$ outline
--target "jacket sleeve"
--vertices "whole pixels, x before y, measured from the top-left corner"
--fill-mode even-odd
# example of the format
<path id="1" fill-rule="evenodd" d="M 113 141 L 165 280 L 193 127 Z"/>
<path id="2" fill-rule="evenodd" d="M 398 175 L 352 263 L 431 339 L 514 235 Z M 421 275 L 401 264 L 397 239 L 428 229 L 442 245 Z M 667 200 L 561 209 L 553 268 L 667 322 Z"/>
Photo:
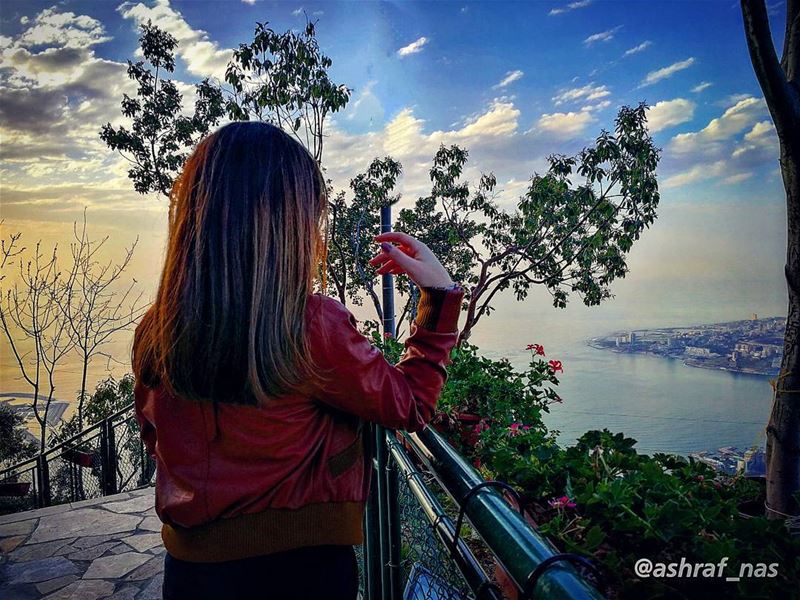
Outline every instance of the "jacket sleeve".
<path id="1" fill-rule="evenodd" d="M 314 329 L 317 339 L 312 340 L 312 357 L 325 378 L 315 380 L 312 387 L 314 397 L 322 403 L 390 428 L 420 431 L 434 415 L 436 404 L 447 378 L 446 365 L 450 363 L 450 353 L 458 338 L 458 320 L 463 292 L 461 288 L 449 290 L 422 288 L 416 319 L 412 322 L 402 358 L 393 367 L 358 329 L 355 317 L 339 302 L 331 298 L 320 296 L 319 316 Z"/>
<path id="2" fill-rule="evenodd" d="M 134 396 L 135 416 L 140 428 L 140 436 L 149 455 L 154 456 L 155 452 L 156 436 L 156 431 L 153 423 L 146 413 L 149 412 L 148 402 L 151 398 L 152 392 L 145 386 L 141 382 L 136 382 L 134 389 Z"/>

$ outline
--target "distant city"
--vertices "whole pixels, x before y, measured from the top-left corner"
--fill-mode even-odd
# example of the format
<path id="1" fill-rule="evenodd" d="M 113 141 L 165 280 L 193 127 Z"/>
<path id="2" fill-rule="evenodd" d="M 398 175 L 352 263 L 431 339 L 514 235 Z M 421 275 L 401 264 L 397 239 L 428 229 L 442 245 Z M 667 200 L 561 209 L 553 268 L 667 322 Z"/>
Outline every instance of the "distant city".
<path id="1" fill-rule="evenodd" d="M 689 457 L 705 464 L 717 471 L 729 475 L 740 474 L 752 478 L 765 476 L 766 472 L 765 449 L 757 447 L 748 448 L 743 450 L 736 447 L 724 447 L 714 451 L 705 451 L 690 453 Z"/>
<path id="2" fill-rule="evenodd" d="M 760 318 L 754 313 L 750 319 L 745 320 L 688 327 L 625 331 L 591 339 L 588 344 L 595 348 L 624 353 L 650 354 L 667 358 L 678 359 L 688 366 L 767 376 L 777 375 L 780 368 L 786 319 L 781 317 Z"/>

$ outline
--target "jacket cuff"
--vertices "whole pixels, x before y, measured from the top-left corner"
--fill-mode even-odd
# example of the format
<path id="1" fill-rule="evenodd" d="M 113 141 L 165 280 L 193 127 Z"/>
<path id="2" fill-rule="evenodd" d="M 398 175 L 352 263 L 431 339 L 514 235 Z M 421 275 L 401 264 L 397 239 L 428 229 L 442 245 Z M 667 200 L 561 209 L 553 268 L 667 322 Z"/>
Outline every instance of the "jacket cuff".
<path id="1" fill-rule="evenodd" d="M 439 333 L 451 333 L 458 330 L 458 320 L 461 309 L 461 303 L 465 292 L 459 285 L 452 289 L 440 289 L 428 287 L 420 287 L 420 297 L 417 308 L 416 323 L 419 327 Z"/>

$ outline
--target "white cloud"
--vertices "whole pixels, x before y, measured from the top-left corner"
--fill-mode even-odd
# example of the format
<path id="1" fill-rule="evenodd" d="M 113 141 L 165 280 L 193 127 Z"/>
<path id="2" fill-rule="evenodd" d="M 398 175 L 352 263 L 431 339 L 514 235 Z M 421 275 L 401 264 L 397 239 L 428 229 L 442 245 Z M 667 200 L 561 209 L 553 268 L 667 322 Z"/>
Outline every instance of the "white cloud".
<path id="1" fill-rule="evenodd" d="M 709 82 L 704 81 L 697 85 L 691 89 L 691 92 L 695 93 L 699 93 L 712 86 L 713 84 Z"/>
<path id="2" fill-rule="evenodd" d="M 643 51 L 652 45 L 652 41 L 646 40 L 640 44 L 627 50 L 623 56 L 629 56 Z"/>
<path id="3" fill-rule="evenodd" d="M 540 140 L 519 134 L 520 112 L 510 100 L 495 99 L 480 112 L 460 124 L 441 130 L 428 130 L 424 120 L 416 116 L 412 108 L 404 108 L 392 117 L 381 129 L 359 134 L 347 133 L 335 125 L 329 129 L 330 136 L 326 144 L 326 173 L 332 180 L 336 189 L 346 189 L 351 178 L 365 169 L 374 157 L 389 155 L 403 163 L 404 173 L 398 189 L 410 202 L 430 191 L 429 171 L 432 158 L 441 144 L 458 144 L 470 151 L 467 177 L 474 181 L 484 171 L 494 170 L 500 175 L 527 177 L 543 164 L 546 152 L 538 147 Z"/>
<path id="4" fill-rule="evenodd" d="M 588 110 L 579 112 L 555 113 L 541 115 L 536 125 L 537 129 L 551 134 L 558 139 L 571 139 L 582 133 L 585 129 L 594 119 Z"/>
<path id="5" fill-rule="evenodd" d="M 666 67 L 653 71 L 649 72 L 640 85 L 640 87 L 648 86 L 670 77 L 674 74 L 689 67 L 694 64 L 695 60 L 692 56 L 688 59 L 674 63 Z"/>
<path id="6" fill-rule="evenodd" d="M 51 46 L 75 48 L 86 48 L 112 39 L 105 35 L 104 27 L 100 22 L 86 15 L 78 16 L 71 12 L 61 12 L 54 6 L 40 12 L 34 19 L 33 23 L 25 29 L 18 41 L 19 45 L 24 47 L 39 46 Z M 22 25 L 28 25 L 27 21 Z"/>
<path id="7" fill-rule="evenodd" d="M 256 1 L 257 0 L 242 0 L 243 3 L 250 5 L 255 5 Z"/>
<path id="8" fill-rule="evenodd" d="M 730 185 L 739 183 L 748 179 L 753 176 L 753 172 L 745 172 L 741 173 L 738 173 L 727 177 L 722 180 L 722 183 Z"/>
<path id="9" fill-rule="evenodd" d="M 494 89 L 504 88 L 514 82 L 522 78 L 524 74 L 524 72 L 520 70 L 515 70 L 513 71 L 509 71 L 503 79 L 497 84 L 493 86 L 493 90 Z"/>
<path id="10" fill-rule="evenodd" d="M 654 133 L 669 127 L 690 121 L 694 117 L 695 103 L 682 98 L 678 98 L 671 100 L 658 102 L 650 108 L 647 114 L 648 126 L 650 132 Z"/>
<path id="11" fill-rule="evenodd" d="M 697 165 L 685 171 L 666 178 L 662 183 L 661 187 L 665 189 L 674 188 L 699 181 L 721 176 L 726 172 L 727 164 L 725 160 L 720 160 L 713 163 Z"/>
<path id="12" fill-rule="evenodd" d="M 398 56 L 403 57 L 412 54 L 418 53 L 422 51 L 424 47 L 428 42 L 428 38 L 423 36 L 411 43 L 401 48 L 397 52 Z"/>
<path id="13" fill-rule="evenodd" d="M 764 118 L 768 113 L 763 99 L 749 96 L 738 100 L 725 110 L 721 116 L 713 119 L 703 128 L 698 131 L 679 134 L 673 137 L 666 150 L 664 166 L 674 173 L 663 182 L 666 187 L 675 187 L 709 179 L 722 178 L 720 182 L 726 184 L 736 184 L 752 177 L 757 169 L 777 161 L 778 151 L 778 140 L 771 122 Z"/>
<path id="14" fill-rule="evenodd" d="M 610 100 L 602 100 L 602 101 L 592 104 L 585 105 L 581 107 L 581 111 L 596 111 L 604 109 L 608 107 L 612 104 Z"/>
<path id="15" fill-rule="evenodd" d="M 172 34 L 178 40 L 177 54 L 185 63 L 188 71 L 199 76 L 213 76 L 223 80 L 227 65 L 232 56 L 232 49 L 221 49 L 217 43 L 210 40 L 208 35 L 204 30 L 193 29 L 183 17 L 180 12 L 170 6 L 169 0 L 156 0 L 155 4 L 149 6 L 142 3 L 135 4 L 128 2 L 121 4 L 117 9 L 123 18 L 133 20 L 137 28 L 149 20 L 162 29 Z"/>
<path id="16" fill-rule="evenodd" d="M 577 0 L 567 4 L 566 6 L 558 8 L 551 9 L 548 14 L 549 16 L 553 16 L 564 13 L 581 8 L 583 8 L 591 4 L 593 0 Z"/>
<path id="17" fill-rule="evenodd" d="M 552 98 L 553 101 L 556 106 L 569 102 L 578 101 L 594 101 L 609 96 L 611 92 L 605 85 L 596 85 L 590 83 L 584 86 L 568 89 L 561 92 Z"/>
<path id="18" fill-rule="evenodd" d="M 779 148 L 779 144 L 776 131 L 771 121 L 767 120 L 757 122 L 744 136 L 742 140 L 733 151 L 732 156 L 733 158 L 745 160 L 751 162 L 759 160 L 775 160 L 778 155 Z"/>
<path id="19" fill-rule="evenodd" d="M 292 11 L 292 13 L 293 16 L 298 16 L 302 15 L 304 11 L 303 7 L 301 7 Z"/>
<path id="20" fill-rule="evenodd" d="M 707 155 L 711 152 L 719 149 L 720 145 L 726 145 L 732 137 L 754 124 L 760 116 L 766 112 L 766 106 L 763 100 L 753 97 L 747 97 L 725 110 L 721 116 L 713 119 L 701 131 L 677 134 L 671 141 L 668 149 L 673 154 L 692 154 Z"/>
<path id="21" fill-rule="evenodd" d="M 620 30 L 622 26 L 621 25 L 612 29 L 601 32 L 591 35 L 585 39 L 583 43 L 588 46 L 589 46 L 597 42 L 607 42 L 614 38 L 615 33 Z"/>

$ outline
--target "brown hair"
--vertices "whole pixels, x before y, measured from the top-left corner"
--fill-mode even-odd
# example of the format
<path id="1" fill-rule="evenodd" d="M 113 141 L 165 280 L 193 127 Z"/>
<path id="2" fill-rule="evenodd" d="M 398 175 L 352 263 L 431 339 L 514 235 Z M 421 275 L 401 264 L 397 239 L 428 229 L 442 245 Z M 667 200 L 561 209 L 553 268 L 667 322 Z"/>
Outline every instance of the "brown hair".
<path id="1" fill-rule="evenodd" d="M 305 310 L 316 276 L 324 279 L 326 248 L 321 230 L 327 217 L 325 187 L 320 169 L 306 149 L 280 129 L 262 122 L 236 122 L 227 124 L 202 140 L 188 159 L 170 194 L 169 236 L 165 262 L 155 302 L 143 318 L 135 333 L 132 362 L 135 376 L 150 388 L 162 384 L 172 394 L 191 399 L 262 405 L 268 398 L 289 393 L 315 372 L 306 337 Z"/>

